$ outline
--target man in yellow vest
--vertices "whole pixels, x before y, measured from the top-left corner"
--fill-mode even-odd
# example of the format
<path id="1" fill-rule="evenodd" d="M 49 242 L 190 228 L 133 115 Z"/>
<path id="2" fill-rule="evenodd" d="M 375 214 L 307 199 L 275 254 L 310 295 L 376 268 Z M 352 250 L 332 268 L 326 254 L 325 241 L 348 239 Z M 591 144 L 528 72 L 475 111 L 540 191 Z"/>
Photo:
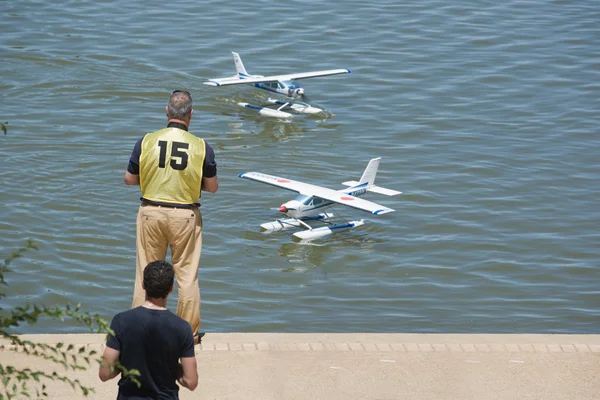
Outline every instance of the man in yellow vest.
<path id="1" fill-rule="evenodd" d="M 219 190 L 214 150 L 203 140 L 188 132 L 193 110 L 190 92 L 177 90 L 171 94 L 166 110 L 168 121 L 167 128 L 147 134 L 135 144 L 124 179 L 127 185 L 140 185 L 142 195 L 137 217 L 136 262 L 136 276 L 132 309 L 145 303 L 145 293 L 142 287 L 143 270 L 149 262 L 166 259 L 167 247 L 171 247 L 172 261 L 178 286 L 178 296 L 177 315 L 189 322 L 193 331 L 195 344 L 199 342 L 203 334 L 199 334 L 200 322 L 200 295 L 198 283 L 198 272 L 202 243 L 202 219 L 199 201 L 202 190 L 213 193 Z"/>

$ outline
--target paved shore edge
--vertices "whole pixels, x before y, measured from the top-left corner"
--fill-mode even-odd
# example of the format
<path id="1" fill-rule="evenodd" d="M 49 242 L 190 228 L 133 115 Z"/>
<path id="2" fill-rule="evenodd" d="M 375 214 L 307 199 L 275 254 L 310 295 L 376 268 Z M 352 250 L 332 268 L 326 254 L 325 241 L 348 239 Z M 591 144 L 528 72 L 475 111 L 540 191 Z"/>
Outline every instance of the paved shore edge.
<path id="1" fill-rule="evenodd" d="M 180 390 L 180 400 L 202 399 L 289 400 L 340 400 L 344 399 L 379 400 L 412 399 L 448 400 L 453 399 L 469 400 L 532 399 L 538 400 L 597 399 L 600 392 L 600 335 L 540 334 L 481 334 L 337 333 L 212 333 L 208 332 L 196 349 L 201 384 L 195 392 Z M 117 381 L 99 382 L 97 365 L 94 361 L 86 371 L 63 371 L 95 391 L 86 397 L 66 384 L 56 381 L 46 381 L 49 399 L 115 399 L 117 394 Z M 19 337 L 36 343 L 72 345 L 101 353 L 106 338 L 105 334 L 26 334 Z M 61 366 L 11 350 L 5 339 L 0 344 L 6 346 L 0 352 L 1 364 L 24 368 L 33 368 L 60 372 Z"/>
<path id="2" fill-rule="evenodd" d="M 600 353 L 600 334 L 444 334 L 386 333 L 207 333 L 198 349 L 202 351 L 253 350 L 263 351 L 276 350 L 313 351 L 401 351 L 442 352 L 446 351 L 461 352 L 543 352 L 560 353 L 585 352 Z M 51 344 L 58 343 L 84 345 L 104 345 L 106 334 L 26 334 L 19 337 L 33 342 Z M 4 340 L 0 340 L 0 344 L 9 344 Z"/>

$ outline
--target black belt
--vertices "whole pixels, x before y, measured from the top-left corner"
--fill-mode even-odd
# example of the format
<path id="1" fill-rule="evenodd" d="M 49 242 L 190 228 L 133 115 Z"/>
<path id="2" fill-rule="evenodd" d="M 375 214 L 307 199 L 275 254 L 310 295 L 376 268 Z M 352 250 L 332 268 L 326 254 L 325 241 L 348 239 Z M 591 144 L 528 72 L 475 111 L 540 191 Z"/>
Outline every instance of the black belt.
<path id="1" fill-rule="evenodd" d="M 179 209 L 196 209 L 200 206 L 197 204 L 173 204 L 161 203 L 151 202 L 146 200 L 142 200 L 142 206 L 150 206 L 161 207 Z"/>

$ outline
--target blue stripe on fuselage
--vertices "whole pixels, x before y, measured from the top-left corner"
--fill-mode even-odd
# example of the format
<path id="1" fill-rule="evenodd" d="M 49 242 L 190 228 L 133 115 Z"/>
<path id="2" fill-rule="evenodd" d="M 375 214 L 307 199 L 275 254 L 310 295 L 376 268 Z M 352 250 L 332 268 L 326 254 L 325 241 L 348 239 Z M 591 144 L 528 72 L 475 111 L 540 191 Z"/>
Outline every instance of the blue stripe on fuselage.
<path id="1" fill-rule="evenodd" d="M 283 93 L 281 93 L 276 90 L 274 90 L 265 86 L 260 83 L 255 83 L 254 86 L 260 89 L 266 90 L 274 93 L 281 94 Z"/>
<path id="2" fill-rule="evenodd" d="M 344 193 L 353 196 L 357 197 L 361 195 L 366 193 L 367 191 L 366 187 L 368 186 L 368 182 L 365 182 L 345 190 L 344 189 Z M 303 212 L 312 211 L 321 208 L 330 206 L 336 204 L 345 204 L 343 203 L 338 203 L 329 201 L 329 202 L 324 203 L 312 208 L 303 210 Z M 320 198 L 317 196 L 313 196 L 313 198 Z"/>
<path id="3" fill-rule="evenodd" d="M 333 202 L 327 202 L 309 209 L 306 209 L 301 212 L 304 212 L 316 210 L 320 208 L 327 207 L 332 205 L 336 203 Z"/>
<path id="4" fill-rule="evenodd" d="M 365 182 L 358 185 L 352 187 L 348 189 L 344 190 L 344 193 L 357 197 L 366 193 L 367 191 L 368 182 Z"/>

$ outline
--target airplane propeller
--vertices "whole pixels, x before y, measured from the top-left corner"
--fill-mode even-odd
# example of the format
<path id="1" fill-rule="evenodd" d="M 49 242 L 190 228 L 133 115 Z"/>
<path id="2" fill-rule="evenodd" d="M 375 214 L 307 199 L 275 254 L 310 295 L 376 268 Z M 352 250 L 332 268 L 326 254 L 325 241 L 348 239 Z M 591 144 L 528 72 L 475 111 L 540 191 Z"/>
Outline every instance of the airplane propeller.
<path id="1" fill-rule="evenodd" d="M 309 96 L 303 95 L 302 96 L 302 101 L 306 103 L 310 103 L 311 102 L 311 98 L 307 97 Z"/>
<path id="2" fill-rule="evenodd" d="M 289 90 L 288 88 L 288 92 L 287 96 L 293 99 L 303 97 L 304 95 L 304 89 L 302 88 L 290 88 Z"/>

